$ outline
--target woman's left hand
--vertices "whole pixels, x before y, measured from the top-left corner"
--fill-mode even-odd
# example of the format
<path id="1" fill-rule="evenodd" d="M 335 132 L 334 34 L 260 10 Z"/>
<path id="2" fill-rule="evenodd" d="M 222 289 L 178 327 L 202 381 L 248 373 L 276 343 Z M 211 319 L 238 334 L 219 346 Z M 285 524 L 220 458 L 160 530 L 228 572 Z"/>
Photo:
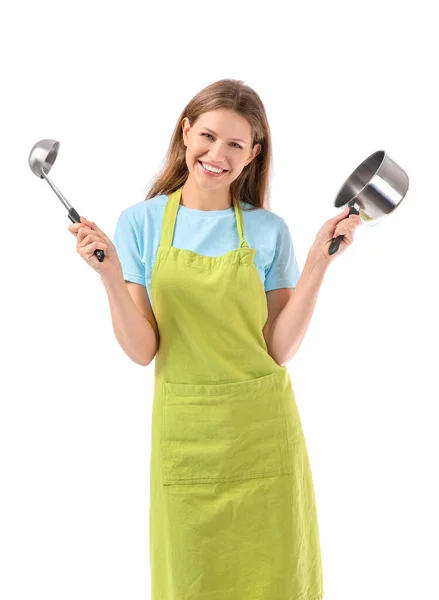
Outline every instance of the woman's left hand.
<path id="1" fill-rule="evenodd" d="M 349 206 L 347 206 L 340 214 L 326 221 L 318 232 L 314 243 L 311 249 L 318 256 L 322 255 L 329 263 L 345 251 L 349 245 L 353 244 L 353 238 L 355 230 L 362 222 L 360 216 L 353 214 L 349 215 Z M 341 241 L 338 250 L 332 255 L 328 254 L 329 247 L 333 239 L 339 235 L 344 235 Z"/>

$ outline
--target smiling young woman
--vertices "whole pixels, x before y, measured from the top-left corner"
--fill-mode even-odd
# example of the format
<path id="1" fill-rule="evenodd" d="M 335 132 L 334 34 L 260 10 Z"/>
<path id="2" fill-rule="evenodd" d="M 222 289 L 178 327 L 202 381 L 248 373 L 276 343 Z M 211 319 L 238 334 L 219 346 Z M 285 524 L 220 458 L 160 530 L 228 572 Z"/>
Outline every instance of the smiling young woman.
<path id="1" fill-rule="evenodd" d="M 144 356 L 143 365 L 155 360 L 155 382 L 152 411 L 150 481 L 150 559 L 152 600 L 220 600 L 322 600 L 323 588 L 320 542 L 313 482 L 304 435 L 289 373 L 271 343 L 279 316 L 289 307 L 299 281 L 299 270 L 286 220 L 268 210 L 268 196 L 271 162 L 271 137 L 264 106 L 256 92 L 240 81 L 225 79 L 204 88 L 188 104 L 178 118 L 163 169 L 143 201 L 124 209 L 117 223 L 114 241 L 128 288 L 145 320 L 135 320 L 137 347 L 130 346 L 135 357 Z M 142 340 L 156 346 L 140 348 Z M 158 334 L 152 334 L 152 315 Z"/>

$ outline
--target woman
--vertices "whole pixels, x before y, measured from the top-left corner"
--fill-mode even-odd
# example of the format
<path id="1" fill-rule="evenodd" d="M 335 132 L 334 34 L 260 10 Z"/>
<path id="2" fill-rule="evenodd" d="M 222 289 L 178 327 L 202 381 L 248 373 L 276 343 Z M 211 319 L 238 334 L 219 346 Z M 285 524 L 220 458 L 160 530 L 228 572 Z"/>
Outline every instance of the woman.
<path id="1" fill-rule="evenodd" d="M 155 382 L 152 415 L 150 479 L 150 561 L 152 600 L 321 600 L 324 594 L 318 524 L 312 474 L 294 393 L 285 363 L 294 355 L 304 337 L 327 266 L 352 243 L 354 230 L 361 221 L 357 215 L 346 219 L 349 209 L 325 223 L 315 238 L 300 278 L 286 221 L 264 208 L 270 178 L 271 140 L 265 109 L 258 95 L 241 81 L 223 79 L 202 90 L 188 103 L 177 122 L 164 168 L 144 201 L 124 209 L 115 228 L 114 243 L 92 222 L 85 219 L 68 227 L 77 237 L 77 251 L 99 273 L 108 293 L 114 328 L 119 343 L 131 358 L 143 366 L 155 359 Z M 345 236 L 336 255 L 328 256 L 328 244 L 341 233 Z M 99 247 L 107 257 L 101 264 L 93 254 Z"/>

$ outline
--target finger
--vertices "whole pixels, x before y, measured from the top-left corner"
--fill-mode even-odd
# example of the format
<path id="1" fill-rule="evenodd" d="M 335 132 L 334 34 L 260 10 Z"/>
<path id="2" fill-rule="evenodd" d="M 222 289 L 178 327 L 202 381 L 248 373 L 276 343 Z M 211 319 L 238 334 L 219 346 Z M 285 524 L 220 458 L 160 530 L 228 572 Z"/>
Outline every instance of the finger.
<path id="1" fill-rule="evenodd" d="M 77 235 L 78 234 L 80 229 L 83 229 L 89 232 L 93 230 L 90 227 L 86 226 L 81 222 L 77 223 L 74 223 L 68 226 L 68 230 L 75 235 Z"/>
<path id="2" fill-rule="evenodd" d="M 347 229 L 346 230 L 350 232 L 353 235 L 357 228 L 359 227 L 360 223 L 356 222 L 358 221 L 351 222 L 349 220 L 346 226 Z"/>
<path id="3" fill-rule="evenodd" d="M 95 232 L 87 226 L 81 225 L 78 230 L 77 232 L 77 236 L 78 242 L 83 240 L 86 236 L 92 234 L 96 235 L 96 232 Z"/>
<path id="4" fill-rule="evenodd" d="M 343 235 L 343 240 L 346 245 L 349 245 L 353 243 L 353 237 L 351 233 L 347 233 Z"/>
<path id="5" fill-rule="evenodd" d="M 76 235 L 77 232 L 80 227 L 84 225 L 81 223 L 73 223 L 68 226 L 68 230 L 72 233 Z"/>
<path id="6" fill-rule="evenodd" d="M 338 237 L 336 236 L 341 235 L 343 236 L 349 240 L 353 241 L 353 238 L 354 232 L 356 228 L 355 227 L 351 227 L 341 226 L 335 230 L 333 238 L 334 237 Z"/>
<path id="7" fill-rule="evenodd" d="M 104 240 L 98 236 L 93 234 L 88 234 L 82 239 L 78 241 L 77 246 L 78 247 L 84 247 L 93 242 L 99 242 L 104 243 Z"/>
<path id="8" fill-rule="evenodd" d="M 347 217 L 348 214 L 350 209 L 348 205 L 343 211 L 334 217 L 328 220 L 332 224 L 336 224 Z"/>
<path id="9" fill-rule="evenodd" d="M 345 235 L 350 232 L 351 236 L 357 228 L 361 223 L 361 219 L 356 215 L 349 215 L 353 217 L 358 217 L 359 221 L 355 218 L 351 220 L 350 218 L 344 220 L 338 224 L 334 230 L 334 238 L 338 235 Z"/>
<path id="10" fill-rule="evenodd" d="M 109 241 L 107 236 L 106 235 L 94 222 L 90 221 L 84 217 L 82 215 L 81 217 L 81 221 L 84 221 L 82 222 L 103 237 L 102 238 L 108 241 Z"/>
<path id="11" fill-rule="evenodd" d="M 88 255 L 93 256 L 95 250 L 99 249 L 103 251 L 107 256 L 108 250 L 108 245 L 101 241 L 95 241 L 86 245 L 86 246 L 76 249 L 81 256 L 85 257 Z"/>
<path id="12" fill-rule="evenodd" d="M 82 224 L 87 226 L 98 233 L 102 233 L 98 226 L 93 222 L 89 220 L 82 216 L 81 215 L 81 220 Z"/>

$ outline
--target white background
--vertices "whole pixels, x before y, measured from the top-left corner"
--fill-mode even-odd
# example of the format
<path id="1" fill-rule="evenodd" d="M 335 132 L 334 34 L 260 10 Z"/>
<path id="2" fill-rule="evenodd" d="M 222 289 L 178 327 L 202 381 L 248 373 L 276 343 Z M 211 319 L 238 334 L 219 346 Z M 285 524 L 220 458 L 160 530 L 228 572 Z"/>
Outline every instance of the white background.
<path id="1" fill-rule="evenodd" d="M 317 496 L 326 600 L 371 600 L 438 598 L 437 431 L 438 292 L 437 287 L 438 56 L 439 44 L 433 2 L 403 3 L 394 1 L 285 3 L 281 2 L 155 3 L 53 2 L 11 2 L 1 16 L 0 35 L 2 82 L 1 115 L 1 326 L 2 362 L 0 420 L 0 598 L 7 599 L 142 600 L 149 597 L 148 527 L 150 434 L 154 365 L 144 368 L 130 361 L 114 337 L 106 292 L 98 275 L 77 254 L 66 210 L 48 185 L 30 172 L 27 159 L 32 146 L 42 138 L 56 139 L 62 144 L 50 178 L 79 212 L 112 236 L 119 212 L 142 199 L 159 170 L 181 109 L 206 85 L 226 77 L 243 80 L 262 96 L 272 131 L 274 151 L 271 209 L 288 221 L 300 268 L 320 226 L 340 211 L 332 205 L 337 191 L 350 172 L 373 151 L 383 149 L 410 174 L 410 190 L 399 208 L 375 227 L 358 227 L 353 244 L 329 266 L 308 331 L 296 356 L 288 364 L 308 446 Z"/>

